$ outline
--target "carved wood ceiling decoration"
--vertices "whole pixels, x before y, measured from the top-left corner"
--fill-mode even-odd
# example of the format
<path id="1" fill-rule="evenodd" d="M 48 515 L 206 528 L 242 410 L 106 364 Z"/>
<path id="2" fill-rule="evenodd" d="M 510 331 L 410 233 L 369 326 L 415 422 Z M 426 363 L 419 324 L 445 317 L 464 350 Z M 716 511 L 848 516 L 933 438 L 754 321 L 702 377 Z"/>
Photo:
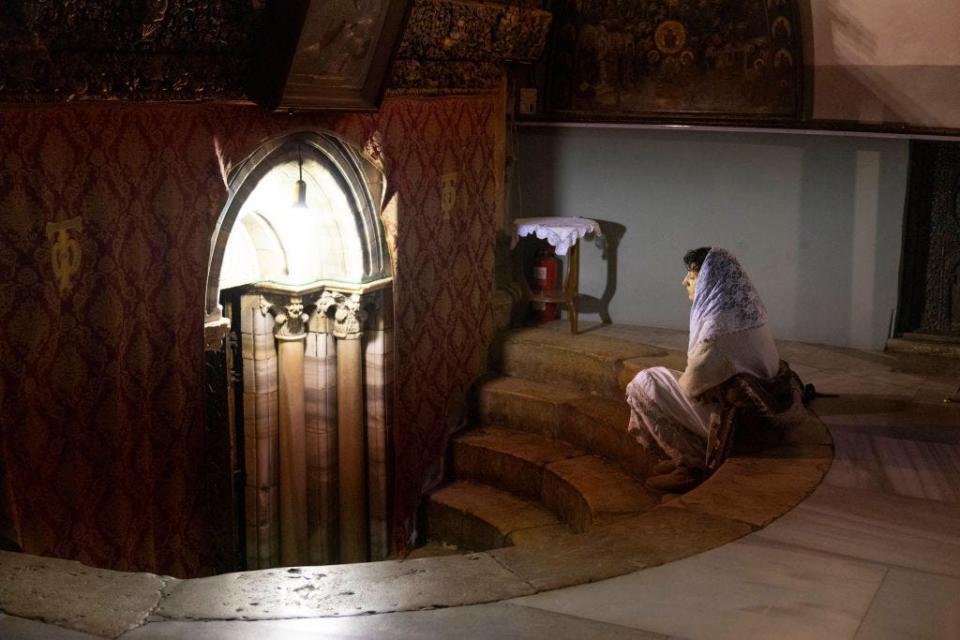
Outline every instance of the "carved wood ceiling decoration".
<path id="1" fill-rule="evenodd" d="M 415 94 L 463 93 L 498 89 L 505 63 L 534 61 L 542 54 L 552 14 L 537 9 L 493 3 L 481 4 L 449 0 L 292 0 L 283 3 L 264 0 L 5 0 L 0 3 L 0 103 L 51 103 L 104 100 L 141 101 L 257 101 L 270 107 L 281 103 L 285 93 L 304 97 L 287 103 L 300 108 L 375 108 L 385 84 L 389 93 Z M 407 29 L 399 35 L 407 13 Z"/>
<path id="2" fill-rule="evenodd" d="M 422 92 L 455 93 L 477 88 L 487 90 L 498 89 L 502 76 L 503 63 L 533 63 L 540 57 L 544 50 L 552 18 L 551 12 L 532 8 L 493 3 L 478 4 L 445 0 L 417 0 L 412 7 L 406 30 L 397 51 L 391 71 L 389 86 L 396 92 Z"/>
<path id="3" fill-rule="evenodd" d="M 0 4 L 0 102 L 59 102 L 73 100 L 118 100 L 155 101 L 215 99 L 240 100 L 247 98 L 245 87 L 254 56 L 252 36 L 262 28 L 265 0 L 6 0 Z"/>

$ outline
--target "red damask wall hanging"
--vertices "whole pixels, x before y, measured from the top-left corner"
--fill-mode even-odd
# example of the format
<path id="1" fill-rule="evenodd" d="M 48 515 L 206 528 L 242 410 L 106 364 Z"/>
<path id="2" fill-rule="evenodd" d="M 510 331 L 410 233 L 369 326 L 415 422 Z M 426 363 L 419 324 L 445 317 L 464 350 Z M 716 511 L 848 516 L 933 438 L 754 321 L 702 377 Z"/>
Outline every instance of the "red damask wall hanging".
<path id="1" fill-rule="evenodd" d="M 241 160 L 266 138 L 298 128 L 326 128 L 380 155 L 397 208 L 396 219 L 386 221 L 394 256 L 397 377 L 393 543 L 401 547 L 414 532 L 415 512 L 421 492 L 437 475 L 447 434 L 459 416 L 468 384 L 484 370 L 492 331 L 491 302 L 495 228 L 502 189 L 501 155 L 504 133 L 502 95 L 432 99 L 389 99 L 377 114 L 279 116 L 246 106 L 200 105 L 161 106 L 95 105 L 0 109 L 0 403 L 2 407 L 0 533 L 15 539 L 26 552 L 76 559 L 94 565 L 127 570 L 149 570 L 187 578 L 214 572 L 212 534 L 223 527 L 224 507 L 209 494 L 211 437 L 203 417 L 203 297 L 210 235 L 226 196 L 221 167 Z M 441 205 L 442 176 L 459 176 L 452 210 Z"/>

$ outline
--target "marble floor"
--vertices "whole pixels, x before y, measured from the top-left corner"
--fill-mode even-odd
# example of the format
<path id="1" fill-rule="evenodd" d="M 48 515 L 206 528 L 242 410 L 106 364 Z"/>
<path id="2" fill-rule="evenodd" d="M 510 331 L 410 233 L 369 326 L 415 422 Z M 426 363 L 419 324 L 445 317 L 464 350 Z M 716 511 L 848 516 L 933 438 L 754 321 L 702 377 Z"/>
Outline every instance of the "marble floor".
<path id="1" fill-rule="evenodd" d="M 779 343 L 781 354 L 805 380 L 832 397 L 818 397 L 812 406 L 830 428 L 836 444 L 835 460 L 824 482 L 808 499 L 769 526 L 735 542 L 680 561 L 612 579 L 493 604 L 436 610 L 342 618 L 248 622 L 152 622 L 120 637 L 127 639 L 174 638 L 208 639 L 337 638 L 571 639 L 576 638 L 633 639 L 674 638 L 699 639 L 956 639 L 960 638 L 960 406 L 942 403 L 960 382 L 960 361 L 884 354 L 797 343 Z M 91 637 L 40 623 L 0 615 L 0 638 L 78 639 Z M 683 332 L 614 325 L 591 329 L 612 336 L 683 349 L 687 340 Z"/>

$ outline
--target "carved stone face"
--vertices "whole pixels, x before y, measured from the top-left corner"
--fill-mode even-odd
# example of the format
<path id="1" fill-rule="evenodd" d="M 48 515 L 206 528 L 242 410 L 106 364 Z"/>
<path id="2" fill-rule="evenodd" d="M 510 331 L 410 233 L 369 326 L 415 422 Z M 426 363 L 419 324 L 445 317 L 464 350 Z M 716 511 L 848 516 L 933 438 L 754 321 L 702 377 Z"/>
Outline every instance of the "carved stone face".
<path id="1" fill-rule="evenodd" d="M 686 288 L 689 300 L 692 302 L 694 298 L 696 284 L 699 273 L 698 271 L 688 271 L 681 284 Z"/>

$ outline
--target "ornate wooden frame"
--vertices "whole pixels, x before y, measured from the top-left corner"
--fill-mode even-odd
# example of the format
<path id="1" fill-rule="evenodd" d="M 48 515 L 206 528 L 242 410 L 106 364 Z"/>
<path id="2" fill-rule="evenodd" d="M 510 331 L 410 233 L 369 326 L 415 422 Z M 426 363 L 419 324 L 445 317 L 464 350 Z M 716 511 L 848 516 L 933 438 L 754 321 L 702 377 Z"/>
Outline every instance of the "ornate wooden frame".
<path id="1" fill-rule="evenodd" d="M 378 107 L 383 94 L 392 57 L 406 21 L 411 0 L 297 0 L 293 2 L 271 4 L 266 19 L 266 26 L 260 47 L 260 72 L 252 92 L 259 103 L 271 108 L 372 110 Z"/>

